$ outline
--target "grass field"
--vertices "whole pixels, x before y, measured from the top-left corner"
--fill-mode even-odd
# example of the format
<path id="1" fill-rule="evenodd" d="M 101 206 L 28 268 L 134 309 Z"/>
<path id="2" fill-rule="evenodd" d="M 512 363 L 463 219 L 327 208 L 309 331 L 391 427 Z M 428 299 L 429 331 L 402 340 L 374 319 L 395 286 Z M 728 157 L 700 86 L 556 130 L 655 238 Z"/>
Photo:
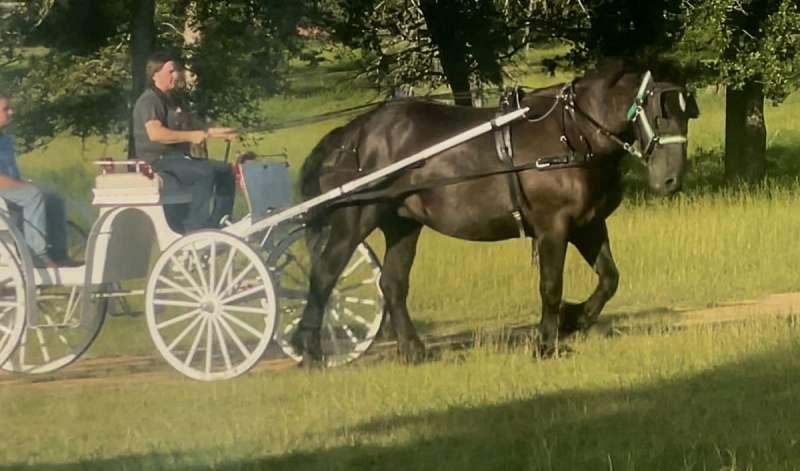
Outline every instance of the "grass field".
<path id="1" fill-rule="evenodd" d="M 253 374 L 226 383 L 200 384 L 174 375 L 149 381 L 98 381 L 0 386 L 0 469 L 209 469 L 426 469 L 781 470 L 800 469 L 800 432 L 797 408 L 800 338 L 795 323 L 769 321 L 677 331 L 668 330 L 609 338 L 591 336 L 576 342 L 577 354 L 557 361 L 534 361 L 528 348 L 489 343 L 470 351 L 447 353 L 441 360 L 410 368 L 390 361 L 310 374 L 299 371 Z M 704 89 L 697 94 L 703 115 L 690 126 L 690 149 L 694 169 L 683 195 L 661 200 L 634 190 L 609 221 L 612 246 L 621 274 L 620 289 L 604 315 L 647 313 L 664 307 L 701 306 L 800 289 L 797 202 L 800 191 L 800 94 L 767 111 L 770 181 L 759 188 L 720 189 L 724 95 Z M 486 244 L 459 242 L 426 230 L 412 274 L 410 310 L 425 335 L 464 332 L 539 321 L 538 275 L 529 260 L 529 247 L 520 241 Z M 62 138 L 21 158 L 23 173 L 56 186 L 77 202 L 88 202 L 93 172 L 91 161 L 107 155 L 122 155 L 122 142 Z M 299 70 L 292 94 L 265 102 L 264 114 L 274 124 L 379 99 L 350 79 L 341 67 Z M 251 147 L 263 153 L 286 150 L 295 169 L 318 139 L 344 119 L 262 133 L 257 143 L 236 144 L 234 154 Z M 154 353 L 143 318 L 110 318 L 90 356 Z M 596 276 L 571 250 L 565 276 L 565 297 L 580 300 L 592 291 Z M 548 79 L 521 65 L 513 72 L 522 84 L 544 85 Z M 211 153 L 221 156 L 223 147 L 216 144 Z"/>
<path id="2" fill-rule="evenodd" d="M 513 349 L 490 343 L 473 350 L 446 355 L 442 360 L 412 368 L 390 362 L 312 374 L 296 371 L 250 375 L 230 382 L 203 384 L 177 378 L 130 382 L 86 381 L 53 387 L 41 383 L 0 389 L 4 427 L 0 427 L 0 469 L 19 469 L 24 466 L 41 469 L 130 470 L 148 469 L 397 470 L 529 469 L 534 470 L 793 470 L 800 466 L 796 376 L 800 373 L 800 338 L 797 325 L 784 322 L 752 323 L 632 335 L 615 338 L 591 337 L 576 343 L 578 354 L 556 361 L 534 361 L 524 346 Z"/>

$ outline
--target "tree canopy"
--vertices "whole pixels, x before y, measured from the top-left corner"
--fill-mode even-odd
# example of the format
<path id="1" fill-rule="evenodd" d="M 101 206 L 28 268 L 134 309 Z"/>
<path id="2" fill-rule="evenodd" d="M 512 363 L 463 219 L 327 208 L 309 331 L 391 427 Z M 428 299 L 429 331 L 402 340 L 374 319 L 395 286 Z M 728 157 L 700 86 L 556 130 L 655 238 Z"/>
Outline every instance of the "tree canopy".
<path id="1" fill-rule="evenodd" d="M 38 0 L 29 2 L 22 8 L 8 9 L 3 28 L 3 50 L 8 64 L 16 66 L 17 73 L 6 66 L 3 74 L 15 96 L 18 110 L 17 133 L 23 145 L 30 146 L 43 142 L 62 132 L 70 132 L 79 136 L 124 134 L 128 124 L 132 84 L 130 61 L 133 10 L 139 0 L 100 0 L 72 1 Z M 188 93 L 199 113 L 214 118 L 232 120 L 246 126 L 259 120 L 258 100 L 277 92 L 283 85 L 288 59 L 298 51 L 296 28 L 311 9 L 311 2 L 271 0 L 163 0 L 157 2 L 153 13 L 154 35 L 152 47 L 177 51 L 183 55 L 186 67 L 198 77 Z M 184 33 L 188 28 L 197 32 L 195 41 L 187 43 Z"/>

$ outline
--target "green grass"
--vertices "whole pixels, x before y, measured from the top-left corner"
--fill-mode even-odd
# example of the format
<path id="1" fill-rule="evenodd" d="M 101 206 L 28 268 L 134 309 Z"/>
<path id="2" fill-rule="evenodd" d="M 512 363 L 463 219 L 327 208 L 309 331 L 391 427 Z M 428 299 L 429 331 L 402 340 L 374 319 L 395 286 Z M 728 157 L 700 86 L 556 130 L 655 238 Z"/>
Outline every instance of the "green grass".
<path id="1" fill-rule="evenodd" d="M 50 386 L 33 384 L 0 387 L 0 470 L 30 466 L 39 469 L 422 469 L 790 470 L 800 468 L 800 438 L 796 426 L 800 343 L 796 324 L 775 321 L 608 338 L 592 337 L 576 342 L 578 354 L 558 361 L 534 361 L 525 346 L 511 349 L 489 343 L 471 351 L 446 353 L 444 359 L 412 368 L 389 362 L 310 374 L 297 371 L 248 375 L 230 382 L 207 384 L 183 380 L 178 373 L 152 381 L 90 381 Z M 721 189 L 724 97 L 710 89 L 698 92 L 702 116 L 690 126 L 692 169 L 684 195 L 664 200 L 633 191 L 609 221 L 612 248 L 621 274 L 619 291 L 606 310 L 606 316 L 645 314 L 664 307 L 703 306 L 800 289 L 795 260 L 800 260 L 798 195 L 800 124 L 797 117 L 800 94 L 792 95 L 783 106 L 767 109 L 770 181 L 758 188 Z M 520 241 L 489 244 L 461 242 L 425 230 L 412 273 L 410 311 L 422 334 L 439 334 L 481 330 L 539 321 L 538 275 L 529 260 L 529 246 Z M 123 142 L 62 138 L 21 158 L 23 173 L 54 185 L 76 202 L 88 203 L 96 158 L 123 155 Z M 300 70 L 290 93 L 264 102 L 265 121 L 279 123 L 374 100 L 376 94 L 348 76 L 339 66 Z M 261 133 L 259 141 L 234 144 L 233 156 L 251 147 L 262 154 L 287 150 L 294 172 L 323 133 L 345 122 L 345 118 Z M 155 354 L 141 317 L 109 319 L 90 355 Z M 565 274 L 565 297 L 584 299 L 594 287 L 595 275 L 571 249 Z M 520 83 L 539 86 L 569 78 L 566 74 L 547 78 L 530 69 L 537 59 L 534 54 L 514 72 Z M 219 158 L 225 147 L 214 142 L 210 152 Z"/>
<path id="2" fill-rule="evenodd" d="M 309 374 L 298 370 L 254 375 L 223 383 L 204 384 L 175 378 L 171 381 L 94 382 L 48 387 L 33 385 L 1 388 L 0 469 L 124 469 L 301 469 L 305 470 L 498 469 L 564 470 L 586 469 L 655 470 L 749 469 L 760 470 L 791 470 L 800 466 L 796 377 L 800 372 L 800 338 L 797 325 L 775 321 L 622 336 L 617 338 L 591 337 L 577 342 L 578 353 L 562 360 L 534 361 L 525 345 L 510 349 L 490 342 L 470 351 L 448 353 L 439 361 L 409 368 L 392 362 Z"/>

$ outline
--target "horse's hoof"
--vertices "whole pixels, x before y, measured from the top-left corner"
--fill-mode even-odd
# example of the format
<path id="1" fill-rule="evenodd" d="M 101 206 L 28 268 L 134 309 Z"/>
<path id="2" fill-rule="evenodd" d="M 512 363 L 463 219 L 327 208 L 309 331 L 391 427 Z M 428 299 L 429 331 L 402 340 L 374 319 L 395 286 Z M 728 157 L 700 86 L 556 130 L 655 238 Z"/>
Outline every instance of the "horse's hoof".
<path id="1" fill-rule="evenodd" d="M 574 333 L 582 329 L 582 325 L 585 321 L 584 307 L 583 303 L 578 304 L 562 301 L 559 311 L 560 311 L 561 322 L 559 326 L 559 337 L 565 337 Z"/>
<path id="2" fill-rule="evenodd" d="M 408 364 L 418 364 L 425 360 L 426 356 L 426 350 L 424 345 L 418 337 L 407 341 L 400 341 L 398 344 L 398 350 L 401 361 Z"/>
<path id="3" fill-rule="evenodd" d="M 544 344 L 540 345 L 537 354 L 537 358 L 544 359 L 555 359 L 564 358 L 575 351 L 568 345 L 563 343 L 560 343 L 556 345 L 550 344 Z"/>

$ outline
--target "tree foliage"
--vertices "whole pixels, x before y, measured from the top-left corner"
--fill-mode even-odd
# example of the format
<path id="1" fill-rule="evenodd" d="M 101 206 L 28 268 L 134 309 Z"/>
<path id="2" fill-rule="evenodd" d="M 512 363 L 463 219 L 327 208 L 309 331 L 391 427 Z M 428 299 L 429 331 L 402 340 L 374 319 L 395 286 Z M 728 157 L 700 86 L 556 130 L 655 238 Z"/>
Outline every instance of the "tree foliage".
<path id="1" fill-rule="evenodd" d="M 762 84 L 765 95 L 777 103 L 781 101 L 800 84 L 800 8 L 795 0 L 705 0 L 686 4 L 684 14 L 688 28 L 677 50 L 688 61 L 695 62 L 699 69 L 705 72 L 701 79 L 705 83 L 714 83 L 740 90 L 747 82 L 752 81 Z"/>
<path id="2" fill-rule="evenodd" d="M 564 37 L 564 33 L 579 24 L 583 15 L 581 2 L 574 0 L 447 0 L 336 0 L 327 3 L 323 10 L 328 26 L 334 31 L 334 38 L 361 52 L 360 70 L 378 86 L 391 90 L 404 85 L 417 86 L 435 86 L 449 84 L 455 93 L 463 92 L 463 83 L 487 83 L 499 85 L 503 82 L 502 67 L 520 50 L 530 44 Z"/>
<path id="3" fill-rule="evenodd" d="M 59 133 L 68 132 L 79 136 L 124 134 L 129 122 L 132 83 L 130 61 L 131 22 L 135 0 L 34 0 L 7 15 L 3 30 L 3 48 L 8 62 L 16 64 L 16 75 L 6 66 L 2 75 L 5 82 L 9 81 L 18 111 L 17 134 L 20 142 L 29 147 L 46 141 Z M 298 51 L 296 28 L 311 8 L 310 0 L 158 0 L 155 15 L 156 47 L 173 50 L 184 56 L 187 67 L 197 75 L 196 85 L 188 92 L 201 114 L 250 126 L 259 119 L 259 100 L 281 89 L 289 57 Z M 183 33 L 187 27 L 198 31 L 198 41 L 186 45 Z"/>

